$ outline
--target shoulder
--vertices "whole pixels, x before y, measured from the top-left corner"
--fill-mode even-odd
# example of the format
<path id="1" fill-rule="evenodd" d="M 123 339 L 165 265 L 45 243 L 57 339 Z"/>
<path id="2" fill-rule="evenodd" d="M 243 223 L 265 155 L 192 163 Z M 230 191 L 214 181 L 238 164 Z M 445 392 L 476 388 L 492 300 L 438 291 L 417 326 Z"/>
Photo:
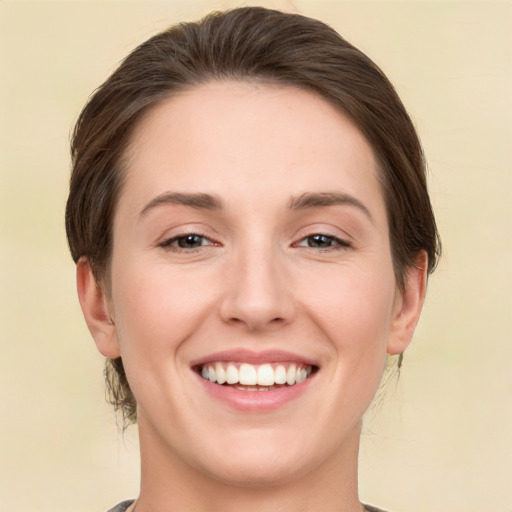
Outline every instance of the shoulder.
<path id="1" fill-rule="evenodd" d="M 128 500 L 120 503 L 108 511 L 109 512 L 125 512 L 130 505 L 135 501 L 133 500 Z"/>
<path id="2" fill-rule="evenodd" d="M 369 505 L 364 505 L 366 511 L 371 512 L 387 512 L 383 510 L 373 506 Z"/>

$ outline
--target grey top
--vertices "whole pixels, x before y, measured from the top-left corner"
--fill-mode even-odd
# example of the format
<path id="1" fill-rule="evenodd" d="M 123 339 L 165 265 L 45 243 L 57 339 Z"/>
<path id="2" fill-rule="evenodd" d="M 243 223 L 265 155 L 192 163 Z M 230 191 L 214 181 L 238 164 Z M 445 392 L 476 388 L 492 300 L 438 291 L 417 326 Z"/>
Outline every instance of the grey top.
<path id="1" fill-rule="evenodd" d="M 133 500 L 128 500 L 120 503 L 108 511 L 109 512 L 125 512 L 128 507 L 135 501 Z"/>
<path id="2" fill-rule="evenodd" d="M 133 500 L 128 500 L 120 503 L 108 511 L 109 512 L 125 512 L 128 507 L 135 501 Z"/>
<path id="3" fill-rule="evenodd" d="M 116 506 L 108 511 L 109 512 L 125 512 L 130 505 L 135 501 L 133 500 L 128 500 L 120 503 Z M 365 505 L 366 510 L 369 512 L 385 512 L 385 511 L 369 505 Z"/>
<path id="4" fill-rule="evenodd" d="M 385 512 L 385 511 L 376 507 L 369 505 L 364 505 L 366 510 L 369 512 Z"/>

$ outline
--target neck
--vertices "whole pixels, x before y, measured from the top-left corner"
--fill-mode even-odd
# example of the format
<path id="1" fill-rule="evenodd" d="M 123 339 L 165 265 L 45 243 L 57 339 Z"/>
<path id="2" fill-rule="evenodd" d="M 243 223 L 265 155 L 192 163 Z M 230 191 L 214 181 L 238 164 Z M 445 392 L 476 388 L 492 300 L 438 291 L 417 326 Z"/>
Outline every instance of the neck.
<path id="1" fill-rule="evenodd" d="M 284 512 L 361 512 L 363 508 L 358 499 L 357 469 L 360 429 L 360 423 L 350 434 L 338 451 L 329 459 L 323 461 L 317 467 L 307 468 L 302 472 L 290 472 L 293 476 L 286 475 L 270 482 L 226 481 L 191 466 L 172 450 L 155 441 L 156 435 L 146 435 L 146 424 L 139 423 L 141 446 L 141 493 L 136 505 L 137 512 L 171 512 L 189 510 L 196 512 L 258 512 L 265 510 Z"/>

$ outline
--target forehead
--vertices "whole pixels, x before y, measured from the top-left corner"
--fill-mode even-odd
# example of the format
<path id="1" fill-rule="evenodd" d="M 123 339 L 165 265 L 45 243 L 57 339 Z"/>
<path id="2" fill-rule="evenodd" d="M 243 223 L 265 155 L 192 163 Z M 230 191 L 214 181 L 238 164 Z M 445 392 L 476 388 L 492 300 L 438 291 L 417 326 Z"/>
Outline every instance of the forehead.
<path id="1" fill-rule="evenodd" d="M 195 191 L 227 196 L 234 200 L 237 195 L 249 194 L 253 197 L 268 198 L 281 192 L 296 196 L 306 192 L 349 188 L 352 195 L 377 195 L 369 199 L 380 201 L 381 195 L 377 177 L 377 166 L 372 149 L 357 127 L 339 110 L 314 93 L 293 87 L 249 82 L 226 81 L 209 83 L 173 96 L 151 109 L 140 122 L 133 134 L 127 153 L 127 178 L 121 198 L 142 202 L 168 189 L 186 192 Z"/>

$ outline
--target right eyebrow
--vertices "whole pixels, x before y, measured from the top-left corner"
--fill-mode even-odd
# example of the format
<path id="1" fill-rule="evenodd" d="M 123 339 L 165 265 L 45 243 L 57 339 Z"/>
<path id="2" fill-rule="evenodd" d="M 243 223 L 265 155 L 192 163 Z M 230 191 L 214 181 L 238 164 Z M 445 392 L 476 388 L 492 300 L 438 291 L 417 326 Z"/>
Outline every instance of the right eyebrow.
<path id="1" fill-rule="evenodd" d="M 193 208 L 211 210 L 222 210 L 222 201 L 218 197 L 208 194 L 200 193 L 166 192 L 157 196 L 147 203 L 141 211 L 139 216 L 143 216 L 152 209 L 163 205 L 172 204 L 188 206 Z"/>
<path id="2" fill-rule="evenodd" d="M 353 196 L 344 192 L 336 191 L 332 192 L 305 193 L 297 197 L 292 197 L 289 204 L 289 209 L 293 210 L 297 210 L 320 207 L 338 205 L 349 205 L 356 208 L 365 214 L 373 224 L 373 218 L 369 210 L 360 200 Z"/>

